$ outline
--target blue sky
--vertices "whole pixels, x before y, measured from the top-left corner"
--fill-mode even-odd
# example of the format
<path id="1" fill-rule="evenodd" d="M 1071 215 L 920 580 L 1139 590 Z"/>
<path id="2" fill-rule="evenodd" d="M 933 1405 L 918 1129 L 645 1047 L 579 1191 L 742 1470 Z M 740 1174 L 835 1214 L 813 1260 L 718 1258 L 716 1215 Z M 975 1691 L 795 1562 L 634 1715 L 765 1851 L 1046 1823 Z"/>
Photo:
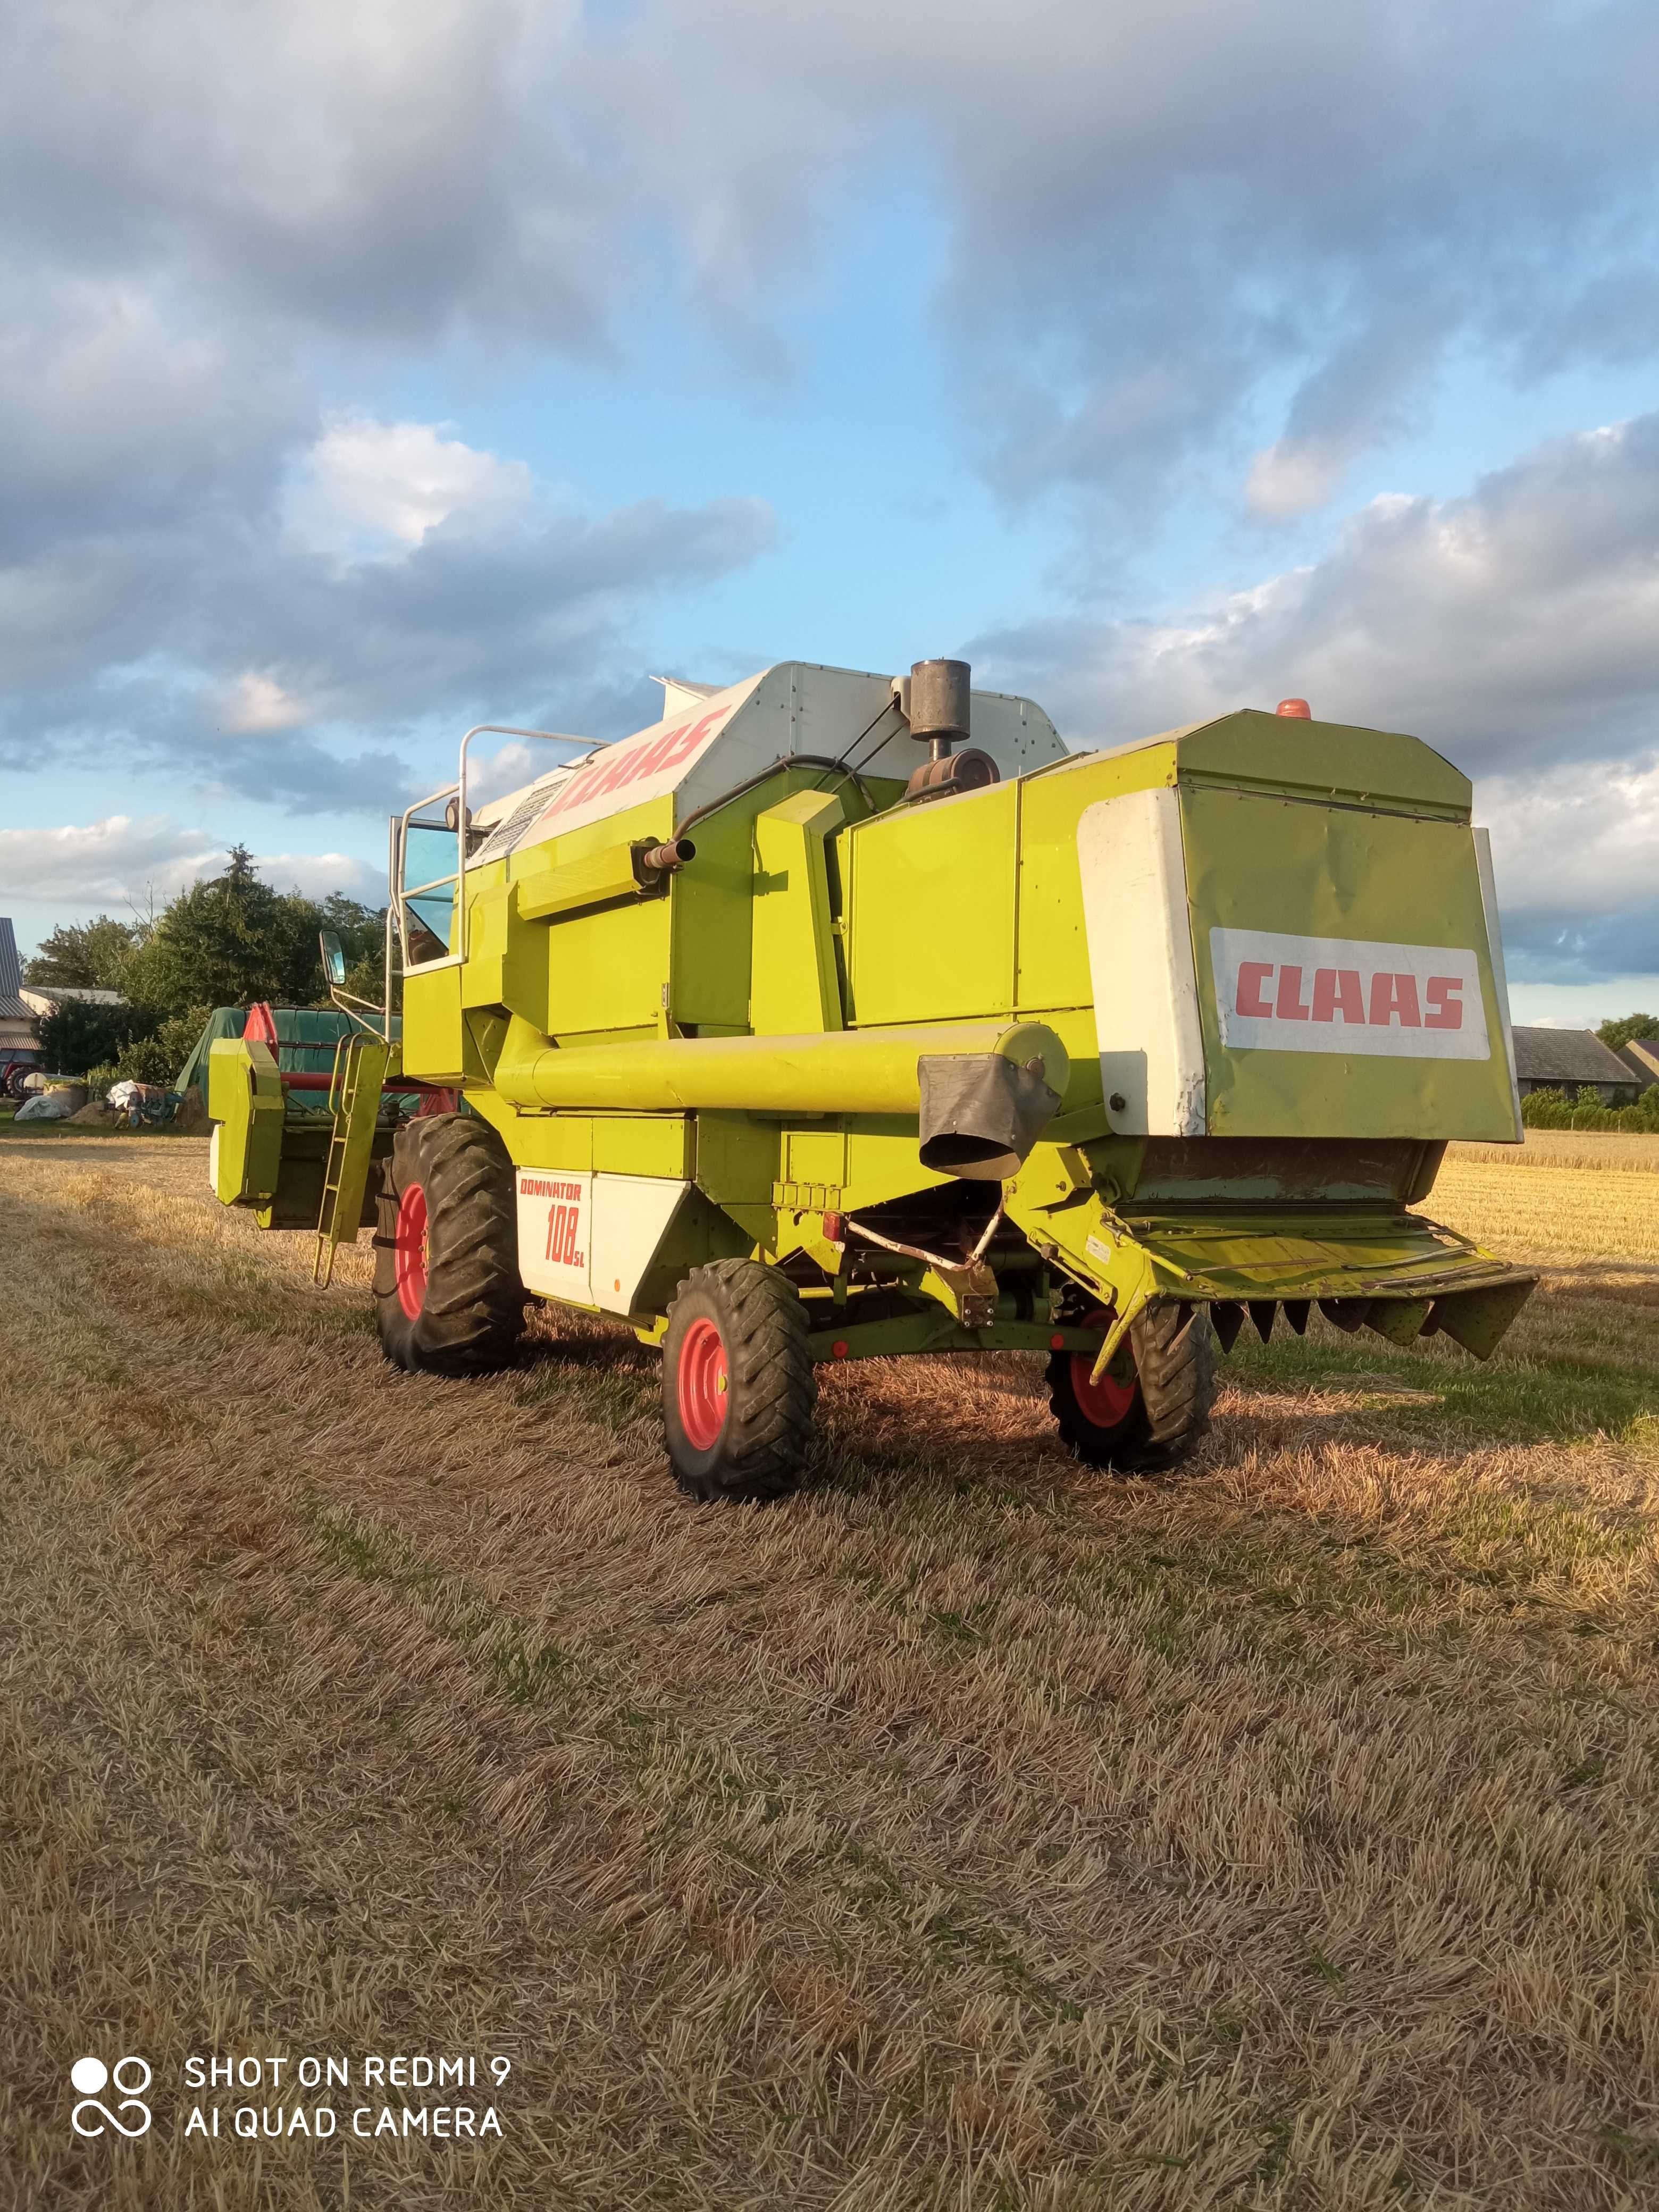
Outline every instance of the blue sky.
<path id="1" fill-rule="evenodd" d="M 1079 744 L 1301 691 L 1332 719 L 1413 728 L 1470 769 L 1494 834 L 1517 1016 L 1590 1020 L 1659 1000 L 1659 281 L 1650 87 L 1659 51 L 1651 9 L 1594 5 L 1170 4 L 1152 14 L 1055 0 L 781 10 L 749 0 L 650 0 L 602 9 L 526 0 L 261 0 L 231 12 L 202 0 L 17 12 L 0 37 L 0 153 L 12 215 L 0 244 L 0 898 L 27 946 L 55 922 L 167 894 L 244 841 L 277 880 L 374 896 L 388 809 L 443 775 L 459 729 L 481 716 L 616 735 L 654 711 L 647 671 L 722 681 L 782 657 L 895 669 L 927 653 L 967 652 L 983 681 L 1033 692 Z"/>

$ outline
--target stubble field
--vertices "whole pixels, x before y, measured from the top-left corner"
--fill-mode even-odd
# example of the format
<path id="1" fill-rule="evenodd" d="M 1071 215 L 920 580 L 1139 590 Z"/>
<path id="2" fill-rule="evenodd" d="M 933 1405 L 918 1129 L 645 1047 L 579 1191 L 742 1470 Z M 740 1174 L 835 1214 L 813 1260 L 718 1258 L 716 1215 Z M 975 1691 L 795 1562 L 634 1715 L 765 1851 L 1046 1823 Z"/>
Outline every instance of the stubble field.
<path id="1" fill-rule="evenodd" d="M 780 1508 L 710 1512 L 678 1497 L 659 1455 L 653 1364 L 624 1334 L 541 1324 L 514 1372 L 474 1385 L 397 1375 L 379 1359 L 356 1253 L 326 1294 L 310 1288 L 308 1240 L 266 1238 L 207 1200 L 199 1141 L 18 1135 L 0 1140 L 5 1449 L 0 1458 L 0 2195 L 45 2208 L 679 2207 L 856 2212 L 1237 2207 L 1643 2208 L 1659 2197 L 1659 1162 L 1453 1158 L 1429 1210 L 1548 1274 L 1495 1364 L 1326 1332 L 1240 1350 L 1194 1472 L 1134 1485 L 1085 1474 L 1060 1452 L 1028 1362 L 878 1364 L 826 1377 L 816 1486 Z M 187 2138 L 186 2057 L 205 2053 L 504 2055 L 498 2142 L 350 2138 L 348 2096 L 334 2140 Z M 153 2132 L 131 2145 L 72 2136 L 70 2061 L 130 2051 L 155 2066 Z M 320 2101 L 289 2087 L 219 2096 L 268 2111 Z"/>

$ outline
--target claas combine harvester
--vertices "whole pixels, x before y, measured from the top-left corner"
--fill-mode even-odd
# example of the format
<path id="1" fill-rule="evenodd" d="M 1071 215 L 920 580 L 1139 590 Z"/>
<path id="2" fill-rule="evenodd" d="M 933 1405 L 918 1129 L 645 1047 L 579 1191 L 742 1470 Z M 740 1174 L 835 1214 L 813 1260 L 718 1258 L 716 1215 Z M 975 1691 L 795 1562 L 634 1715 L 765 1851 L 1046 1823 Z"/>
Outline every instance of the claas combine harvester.
<path id="1" fill-rule="evenodd" d="M 820 1362 L 1013 1349 L 1048 1354 L 1053 1416 L 1080 1460 L 1127 1473 L 1173 1467 L 1206 1427 L 1217 1360 L 1244 1324 L 1304 1329 L 1311 1310 L 1400 1345 L 1438 1332 L 1481 1358 L 1496 1346 L 1534 1281 L 1421 1214 L 1447 1140 L 1521 1136 L 1491 864 L 1463 775 L 1411 736 L 1315 721 L 1298 700 L 1093 751 L 1069 750 L 1031 701 L 971 690 L 964 663 L 933 659 L 900 678 L 787 663 L 722 690 L 666 683 L 662 720 L 483 805 L 468 732 L 455 782 L 393 819 L 387 972 L 401 968 L 401 1024 L 386 999 L 341 1049 L 326 1121 L 289 1114 L 276 1060 L 254 1037 L 213 1047 L 214 1188 L 270 1227 L 315 1231 L 320 1272 L 337 1243 L 373 1225 L 380 1340 L 404 1368 L 471 1375 L 512 1357 L 529 1297 L 621 1318 L 661 1352 L 667 1455 L 699 1497 L 767 1497 L 788 1488 L 805 1462 Z M 381 1100 L 419 1085 L 455 1095 L 394 1128 Z"/>

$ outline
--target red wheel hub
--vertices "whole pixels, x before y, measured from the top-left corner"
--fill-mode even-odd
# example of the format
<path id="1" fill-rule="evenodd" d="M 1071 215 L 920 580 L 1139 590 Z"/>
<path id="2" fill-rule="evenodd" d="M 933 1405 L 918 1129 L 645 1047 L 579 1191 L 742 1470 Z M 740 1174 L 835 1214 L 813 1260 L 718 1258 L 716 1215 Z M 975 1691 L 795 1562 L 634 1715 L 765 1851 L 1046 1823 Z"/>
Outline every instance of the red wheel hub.
<path id="1" fill-rule="evenodd" d="M 1073 1354 L 1071 1364 L 1072 1389 L 1081 1413 L 1097 1427 L 1109 1430 L 1117 1427 L 1132 1412 L 1139 1390 L 1138 1381 L 1119 1382 L 1109 1372 L 1103 1373 L 1097 1381 L 1091 1380 L 1093 1354 Z"/>
<path id="2" fill-rule="evenodd" d="M 729 1382 L 726 1351 L 716 1324 L 701 1316 L 690 1323 L 680 1345 L 677 1374 L 678 1408 L 681 1425 L 689 1441 L 696 1450 L 708 1450 L 716 1443 L 724 1425 L 729 1405 Z"/>
<path id="3" fill-rule="evenodd" d="M 400 1196 L 396 1231 L 395 1267 L 397 1293 L 402 1310 L 411 1321 L 418 1318 L 424 1304 L 428 1272 L 428 1210 L 422 1184 L 410 1183 Z"/>

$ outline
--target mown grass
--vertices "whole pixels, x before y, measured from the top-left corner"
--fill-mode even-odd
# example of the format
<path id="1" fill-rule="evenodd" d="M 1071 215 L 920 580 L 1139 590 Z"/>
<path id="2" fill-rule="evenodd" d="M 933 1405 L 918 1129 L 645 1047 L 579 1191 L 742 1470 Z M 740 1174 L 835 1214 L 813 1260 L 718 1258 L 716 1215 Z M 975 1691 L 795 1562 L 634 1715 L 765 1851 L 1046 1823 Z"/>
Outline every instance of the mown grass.
<path id="1" fill-rule="evenodd" d="M 1447 1150 L 1452 1164 L 1479 1162 L 1486 1164 L 1550 1167 L 1659 1173 L 1659 1134 L 1589 1131 L 1528 1129 L 1521 1146 L 1455 1141 Z"/>
<path id="2" fill-rule="evenodd" d="M 1033 1362 L 886 1362 L 826 1376 L 813 1486 L 780 1508 L 709 1513 L 678 1498 L 661 1467 L 652 1360 L 625 1334 L 545 1320 L 510 1373 L 459 1386 L 395 1374 L 377 1358 L 356 1251 L 328 1294 L 310 1290 L 308 1240 L 264 1239 L 202 1200 L 200 1145 L 0 1149 L 10 1431 L 0 1577 L 1 2189 L 52 2207 L 667 2206 L 876 2208 L 1638 2207 L 1659 2157 L 1659 1871 L 1652 1819 L 1659 1609 L 1656 1269 L 1622 1248 L 1564 1261 L 1490 1368 L 1317 1329 L 1231 1361 L 1215 1433 L 1188 1476 L 1130 1485 L 1085 1475 L 1056 1447 Z M 500 2144 L 183 2142 L 183 2056 L 222 2051 L 501 2051 L 514 2061 Z M 82 2050 L 144 2051 L 157 2068 L 154 2135 L 119 2148 L 71 2142 L 66 2068 Z M 1480 1235 L 1492 1204 L 1481 1163 L 1449 1170 L 1431 1209 Z"/>

